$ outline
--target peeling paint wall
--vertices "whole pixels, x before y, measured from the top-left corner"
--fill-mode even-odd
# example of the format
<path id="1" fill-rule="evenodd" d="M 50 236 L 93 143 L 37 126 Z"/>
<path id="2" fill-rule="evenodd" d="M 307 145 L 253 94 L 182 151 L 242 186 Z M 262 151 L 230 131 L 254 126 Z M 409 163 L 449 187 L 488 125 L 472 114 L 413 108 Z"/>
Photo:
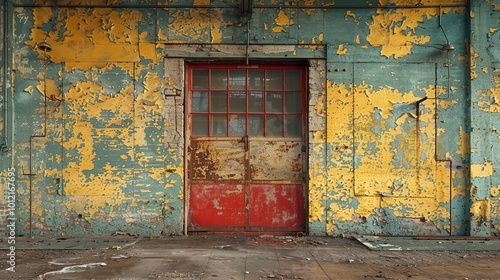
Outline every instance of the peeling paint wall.
<path id="1" fill-rule="evenodd" d="M 500 231 L 500 181 L 498 177 L 498 120 L 500 92 L 499 28 L 500 4 L 497 0 L 467 2 L 460 0 L 428 1 L 394 0 L 367 1 L 362 8 L 355 8 L 351 1 L 257 1 L 251 18 L 239 16 L 234 1 L 103 1 L 69 0 L 60 2 L 17 0 L 7 2 L 8 18 L 2 18 L 2 27 L 8 24 L 8 44 L 1 49 L 7 56 L 8 71 L 1 79 L 7 121 L 0 115 L 9 150 L 1 155 L 1 192 L 6 193 L 7 168 L 16 167 L 18 234 L 51 235 L 106 235 L 118 230 L 145 235 L 180 234 L 184 229 L 186 173 L 184 166 L 185 121 L 184 116 L 185 84 L 184 64 L 191 61 L 226 60 L 245 62 L 247 53 L 250 60 L 309 61 L 308 99 L 308 197 L 309 233 L 318 235 L 371 234 L 410 235 L 497 235 Z M 35 47 L 45 40 L 53 50 L 45 53 Z M 455 47 L 453 51 L 442 51 L 448 40 Z M 8 205 L 6 196 L 0 205 Z"/>
<path id="2" fill-rule="evenodd" d="M 498 116 L 499 81 L 500 53 L 497 48 L 500 43 L 499 31 L 500 25 L 500 1 L 488 1 L 484 2 L 474 1 L 471 5 L 471 42 L 470 46 L 471 88 L 471 132 L 470 136 L 471 146 L 471 187 L 470 191 L 471 217 L 471 234 L 481 236 L 496 235 L 500 234 L 500 202 L 499 189 L 500 183 L 498 171 L 500 164 L 498 156 L 499 140 L 497 129 L 499 125 Z M 490 21 L 485 21 L 487 15 L 491 17 Z"/>

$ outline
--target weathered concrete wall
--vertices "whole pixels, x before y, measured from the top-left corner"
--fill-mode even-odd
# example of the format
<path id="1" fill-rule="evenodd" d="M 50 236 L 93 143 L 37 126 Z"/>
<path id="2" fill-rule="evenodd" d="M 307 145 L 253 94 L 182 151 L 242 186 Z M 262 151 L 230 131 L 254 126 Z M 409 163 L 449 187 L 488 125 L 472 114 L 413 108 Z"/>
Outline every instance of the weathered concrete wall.
<path id="1" fill-rule="evenodd" d="M 250 59 L 310 60 L 309 97 L 309 232 L 315 234 L 491 235 L 499 232 L 499 184 L 495 171 L 498 164 L 496 124 L 499 63 L 497 50 L 500 6 L 498 1 L 472 1 L 470 11 L 466 1 L 368 1 L 365 8 L 353 8 L 351 1 L 258 1 L 250 19 L 238 15 L 234 1 L 170 1 L 166 4 L 145 4 L 134 1 L 59 1 L 59 7 L 42 1 L 8 1 L 9 19 L 13 26 L 9 31 L 10 44 L 8 82 L 13 85 L 7 111 L 12 123 L 8 141 L 11 150 L 2 154 L 1 168 L 3 176 L 0 190 L 5 192 L 7 168 L 16 167 L 18 234 L 53 235 L 105 235 L 117 230 L 147 235 L 181 234 L 184 223 L 184 69 L 185 60 L 231 58 L 244 62 L 247 42 L 252 48 Z M 51 52 L 44 53 L 35 46 L 45 40 L 53 47 Z M 224 51 L 227 44 L 241 46 L 241 51 Z M 441 51 L 447 40 L 455 47 L 454 51 Z M 372 8 L 377 5 L 395 8 Z M 276 52 L 268 51 L 275 44 Z M 258 45 L 270 45 L 260 50 Z"/>

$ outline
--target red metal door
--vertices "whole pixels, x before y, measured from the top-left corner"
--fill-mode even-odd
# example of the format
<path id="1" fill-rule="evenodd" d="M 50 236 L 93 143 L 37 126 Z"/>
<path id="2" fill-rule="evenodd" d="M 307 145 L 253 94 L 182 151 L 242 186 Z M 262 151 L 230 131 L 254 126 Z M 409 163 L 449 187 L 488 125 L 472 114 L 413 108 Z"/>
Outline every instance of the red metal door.
<path id="1" fill-rule="evenodd" d="M 195 65 L 189 67 L 189 85 L 190 93 L 188 102 L 190 110 L 189 132 L 191 133 L 188 150 L 188 176 L 189 202 L 188 231 L 232 231 L 236 232 L 269 231 L 288 232 L 305 230 L 305 212 L 303 175 L 304 167 L 304 139 L 305 69 L 300 66 L 281 66 Z"/>

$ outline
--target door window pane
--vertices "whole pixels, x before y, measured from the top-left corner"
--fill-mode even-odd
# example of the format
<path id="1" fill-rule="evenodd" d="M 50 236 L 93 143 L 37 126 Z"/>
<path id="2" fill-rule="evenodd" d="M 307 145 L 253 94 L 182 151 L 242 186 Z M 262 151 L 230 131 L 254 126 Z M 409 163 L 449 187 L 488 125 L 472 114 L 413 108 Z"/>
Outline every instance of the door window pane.
<path id="1" fill-rule="evenodd" d="M 211 95 L 211 112 L 227 112 L 227 92 L 212 92 Z"/>
<path id="2" fill-rule="evenodd" d="M 302 127 L 301 116 L 299 115 L 287 115 L 285 118 L 285 136 L 292 137 L 300 137 L 302 134 Z"/>
<path id="3" fill-rule="evenodd" d="M 266 100 L 267 105 L 266 108 L 267 112 L 283 112 L 282 94 L 280 93 L 267 93 L 267 102 Z"/>
<path id="4" fill-rule="evenodd" d="M 220 90 L 226 90 L 227 88 L 227 70 L 220 70 L 216 69 L 218 70 L 212 70 L 211 73 L 211 80 L 210 78 L 211 84 L 211 89 Z"/>
<path id="5" fill-rule="evenodd" d="M 208 110 L 208 92 L 204 92 L 194 91 L 192 97 L 192 111 L 195 112 L 207 112 Z"/>
<path id="6" fill-rule="evenodd" d="M 190 66 L 190 81 L 191 123 L 193 136 L 238 137 L 246 135 L 257 137 L 301 137 L 303 133 L 304 85 L 304 70 L 295 66 L 281 65 L 253 65 L 249 67 L 241 67 L 232 64 L 211 66 L 207 64 L 200 66 Z"/>
<path id="7" fill-rule="evenodd" d="M 229 116 L 229 136 L 244 136 L 246 133 L 246 115 L 242 114 L 234 114 Z"/>
<path id="8" fill-rule="evenodd" d="M 285 112 L 301 112 L 302 108 L 301 96 L 301 92 L 287 92 L 285 96 Z"/>
<path id="9" fill-rule="evenodd" d="M 227 115 L 223 114 L 225 115 L 211 115 L 211 136 L 227 136 Z"/>
<path id="10" fill-rule="evenodd" d="M 282 90 L 282 71 L 280 70 L 270 70 L 266 71 L 266 90 Z"/>
<path id="11" fill-rule="evenodd" d="M 248 98 L 248 111 L 251 112 L 264 112 L 264 94 L 261 92 L 250 92 Z"/>
<path id="12" fill-rule="evenodd" d="M 244 92 L 230 92 L 229 102 L 230 104 L 230 112 L 246 112 L 246 93 Z"/>
<path id="13" fill-rule="evenodd" d="M 192 80 L 193 86 L 192 84 L 193 89 L 208 89 L 208 70 L 203 69 L 199 69 L 197 70 L 193 70 L 193 75 Z"/>
<path id="14" fill-rule="evenodd" d="M 286 70 L 285 73 L 285 90 L 301 91 L 302 87 L 301 70 Z"/>
<path id="15" fill-rule="evenodd" d="M 197 136 L 208 136 L 208 115 L 202 114 L 200 115 L 193 115 L 192 118 L 192 135 Z"/>
<path id="16" fill-rule="evenodd" d="M 245 90 L 246 88 L 246 70 L 230 70 L 229 83 L 229 89 L 234 90 Z"/>
<path id="17" fill-rule="evenodd" d="M 281 115 L 267 115 L 266 124 L 266 136 L 283 136 L 283 119 Z"/>
<path id="18" fill-rule="evenodd" d="M 249 115 L 248 118 L 248 132 L 249 136 L 264 136 L 264 115 Z"/>
<path id="19" fill-rule="evenodd" d="M 249 70 L 248 75 L 248 89 L 251 90 L 263 90 L 264 88 L 264 71 L 262 70 Z"/>

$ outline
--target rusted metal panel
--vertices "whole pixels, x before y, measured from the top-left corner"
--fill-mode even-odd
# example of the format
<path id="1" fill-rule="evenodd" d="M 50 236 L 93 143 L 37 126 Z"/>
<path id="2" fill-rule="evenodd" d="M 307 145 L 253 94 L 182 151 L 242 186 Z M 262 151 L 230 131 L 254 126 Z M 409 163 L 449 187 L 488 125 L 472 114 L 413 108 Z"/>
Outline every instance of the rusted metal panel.
<path id="1" fill-rule="evenodd" d="M 230 227 L 245 227 L 245 197 L 244 186 L 240 184 L 191 184 L 190 189 L 191 206 L 190 208 L 189 223 L 192 228 L 201 227 L 215 227 L 219 226 Z"/>
<path id="2" fill-rule="evenodd" d="M 209 139 L 192 139 L 190 148 L 191 154 L 190 169 L 191 175 L 189 219 L 189 230 L 194 231 L 293 231 L 301 231 L 305 230 L 303 187 L 301 179 L 302 169 L 302 141 L 290 139 L 277 139 L 267 140 L 250 138 L 247 146 L 242 140 L 229 138 L 211 138 Z M 254 184 L 262 181 L 273 182 L 266 184 Z"/>
<path id="3" fill-rule="evenodd" d="M 281 140 L 277 140 L 271 141 L 267 140 L 251 140 L 249 143 L 249 162 L 251 170 L 251 179 L 261 181 L 300 181 L 302 173 L 302 154 L 301 150 L 302 144 L 300 141 L 294 140 L 287 141 Z"/>
<path id="4" fill-rule="evenodd" d="M 243 143 L 239 143 L 238 140 L 230 139 L 225 139 L 220 141 L 208 140 L 193 140 L 191 146 L 192 151 L 191 172 L 191 178 L 195 180 L 245 180 L 245 159 L 246 155 L 243 147 Z"/>
<path id="5" fill-rule="evenodd" d="M 249 222 L 251 227 L 270 227 L 287 228 L 290 230 L 301 230 L 303 223 L 303 211 L 302 184 L 287 185 L 273 184 L 267 184 L 265 185 L 250 185 L 250 199 L 251 203 L 249 213 Z"/>

